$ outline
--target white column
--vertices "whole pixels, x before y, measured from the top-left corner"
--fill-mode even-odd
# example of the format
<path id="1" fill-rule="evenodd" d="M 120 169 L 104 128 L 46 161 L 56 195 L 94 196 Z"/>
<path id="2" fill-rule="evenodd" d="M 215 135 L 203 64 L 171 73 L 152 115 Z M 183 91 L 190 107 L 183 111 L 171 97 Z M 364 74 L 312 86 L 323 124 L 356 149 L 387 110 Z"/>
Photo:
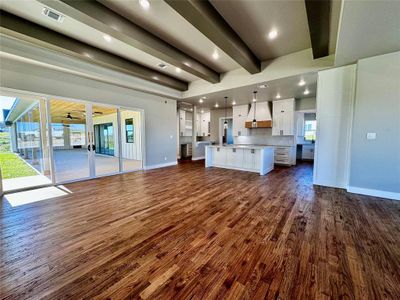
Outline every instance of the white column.
<path id="1" fill-rule="evenodd" d="M 195 106 L 193 106 L 192 121 L 192 159 L 197 157 L 197 119 L 197 107 Z"/>

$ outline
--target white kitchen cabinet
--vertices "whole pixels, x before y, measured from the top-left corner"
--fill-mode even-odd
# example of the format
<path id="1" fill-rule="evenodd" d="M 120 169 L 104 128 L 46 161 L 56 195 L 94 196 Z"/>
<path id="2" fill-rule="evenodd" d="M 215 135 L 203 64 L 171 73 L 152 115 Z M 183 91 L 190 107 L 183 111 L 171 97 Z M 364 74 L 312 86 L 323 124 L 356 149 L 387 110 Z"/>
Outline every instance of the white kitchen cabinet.
<path id="1" fill-rule="evenodd" d="M 214 161 L 215 165 L 218 165 L 223 166 L 227 164 L 227 152 L 225 148 L 221 147 L 216 147 L 215 150 L 214 157 Z"/>
<path id="2" fill-rule="evenodd" d="M 295 99 L 286 99 L 284 100 L 274 101 L 273 104 L 273 117 L 272 115 L 273 122 L 272 135 L 276 136 L 287 135 L 294 135 L 294 111 Z"/>
<path id="3" fill-rule="evenodd" d="M 185 124 L 186 116 L 186 112 L 183 110 L 179 110 L 179 132 L 180 136 L 184 136 L 185 132 L 185 128 L 186 122 Z"/>
<path id="4" fill-rule="evenodd" d="M 274 148 L 271 146 L 258 146 L 254 145 L 244 146 L 217 146 L 212 145 L 206 146 L 205 157 L 205 167 L 215 167 L 232 169 L 253 172 L 259 173 L 260 175 L 264 175 L 274 169 Z"/>
<path id="5" fill-rule="evenodd" d="M 233 106 L 233 136 L 244 136 L 249 135 L 249 129 L 245 128 L 245 122 L 246 122 L 249 110 L 249 106 L 247 105 L 240 105 L 236 106 Z"/>
<path id="6" fill-rule="evenodd" d="M 294 146 L 275 146 L 274 153 L 274 162 L 275 164 L 288 165 L 295 165 L 296 163 L 296 147 Z"/>
<path id="7" fill-rule="evenodd" d="M 200 123 L 200 132 L 199 136 L 209 136 L 210 132 L 209 133 L 210 125 L 210 112 L 205 113 L 201 114 Z"/>
<path id="8" fill-rule="evenodd" d="M 184 110 L 179 110 L 179 132 L 180 136 L 192 136 L 192 122 L 193 124 L 192 117 L 192 113 Z"/>

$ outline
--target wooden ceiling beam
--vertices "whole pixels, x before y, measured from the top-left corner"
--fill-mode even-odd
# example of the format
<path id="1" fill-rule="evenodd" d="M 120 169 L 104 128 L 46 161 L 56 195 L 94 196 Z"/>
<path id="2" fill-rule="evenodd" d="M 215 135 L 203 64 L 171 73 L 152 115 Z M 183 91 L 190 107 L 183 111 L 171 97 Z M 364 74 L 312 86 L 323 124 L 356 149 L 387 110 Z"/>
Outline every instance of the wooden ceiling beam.
<path id="1" fill-rule="evenodd" d="M 331 8 L 331 0 L 305 0 L 309 29 L 312 47 L 313 55 L 314 59 L 324 57 L 329 55 L 330 24 Z"/>

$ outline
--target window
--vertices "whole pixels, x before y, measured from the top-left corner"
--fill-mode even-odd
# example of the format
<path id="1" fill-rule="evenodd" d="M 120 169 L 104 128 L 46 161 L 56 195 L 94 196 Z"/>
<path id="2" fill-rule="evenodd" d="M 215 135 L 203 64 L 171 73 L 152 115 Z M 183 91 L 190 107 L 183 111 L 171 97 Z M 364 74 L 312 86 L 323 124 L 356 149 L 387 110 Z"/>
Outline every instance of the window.
<path id="1" fill-rule="evenodd" d="M 69 129 L 70 127 L 70 144 L 73 146 L 82 146 L 86 145 L 86 128 L 85 124 L 70 124 Z"/>
<path id="2" fill-rule="evenodd" d="M 129 118 L 131 119 L 125 119 L 125 127 L 126 139 L 126 143 L 134 143 L 134 131 L 133 118 Z"/>
<path id="3" fill-rule="evenodd" d="M 316 139 L 316 120 L 305 120 L 304 127 L 304 139 L 308 141 L 315 141 Z"/>

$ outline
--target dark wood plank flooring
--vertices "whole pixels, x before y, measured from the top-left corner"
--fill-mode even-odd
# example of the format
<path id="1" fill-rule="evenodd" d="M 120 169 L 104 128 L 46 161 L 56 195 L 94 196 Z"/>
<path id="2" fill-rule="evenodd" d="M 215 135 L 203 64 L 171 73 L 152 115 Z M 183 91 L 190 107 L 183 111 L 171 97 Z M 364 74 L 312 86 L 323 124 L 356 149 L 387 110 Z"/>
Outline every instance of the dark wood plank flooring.
<path id="1" fill-rule="evenodd" d="M 73 193 L 67 196 L 13 208 L 3 199 L 0 212 L 0 299 L 124 299 L 128 298 L 177 299 L 400 299 L 400 202 L 350 194 L 338 189 L 312 187 L 312 165 L 303 163 L 291 168 L 280 168 L 263 177 L 252 173 L 213 168 L 205 169 L 201 161 L 158 170 L 120 175 L 66 185 Z"/>

